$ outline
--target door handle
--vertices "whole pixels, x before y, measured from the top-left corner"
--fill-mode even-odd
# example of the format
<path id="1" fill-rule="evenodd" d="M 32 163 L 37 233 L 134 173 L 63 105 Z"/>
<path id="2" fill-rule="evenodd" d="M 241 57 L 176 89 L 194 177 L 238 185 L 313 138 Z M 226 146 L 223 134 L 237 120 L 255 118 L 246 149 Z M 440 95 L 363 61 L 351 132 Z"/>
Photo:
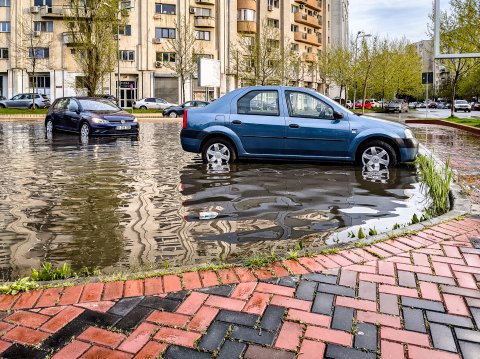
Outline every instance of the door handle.
<path id="1" fill-rule="evenodd" d="M 232 123 L 233 124 L 239 125 L 242 124 L 242 121 L 238 120 L 233 120 Z"/>
<path id="2" fill-rule="evenodd" d="M 289 127 L 292 128 L 299 128 L 301 127 L 297 124 L 290 124 Z"/>

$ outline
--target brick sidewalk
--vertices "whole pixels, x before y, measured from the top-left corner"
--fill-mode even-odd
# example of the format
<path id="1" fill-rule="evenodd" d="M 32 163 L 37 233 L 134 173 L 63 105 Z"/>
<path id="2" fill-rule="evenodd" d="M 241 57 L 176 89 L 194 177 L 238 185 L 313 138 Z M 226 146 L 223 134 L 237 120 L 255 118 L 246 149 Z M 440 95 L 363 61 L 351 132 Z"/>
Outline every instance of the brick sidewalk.
<path id="1" fill-rule="evenodd" d="M 251 271 L 245 268 L 228 269 L 121 282 L 98 283 L 28 292 L 15 296 L 0 296 L 0 356 L 4 358 L 42 358 L 52 354 L 54 358 L 154 358 L 162 354 L 166 358 L 295 358 L 349 358 L 404 358 L 479 358 L 480 348 L 480 248 L 480 219 L 470 218 L 436 226 L 413 235 L 383 242 L 361 249 L 345 250 L 336 255 L 323 255 L 279 262 L 270 267 Z"/>

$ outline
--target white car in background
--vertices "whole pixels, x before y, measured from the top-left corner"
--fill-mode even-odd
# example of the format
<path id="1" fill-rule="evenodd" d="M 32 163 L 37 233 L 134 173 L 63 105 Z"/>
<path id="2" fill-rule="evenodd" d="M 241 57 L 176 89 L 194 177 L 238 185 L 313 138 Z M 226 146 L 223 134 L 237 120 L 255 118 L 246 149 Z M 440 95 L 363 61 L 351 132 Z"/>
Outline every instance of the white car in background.
<path id="1" fill-rule="evenodd" d="M 366 101 L 369 101 L 371 105 L 372 108 L 380 108 L 381 106 L 381 104 L 377 101 L 374 99 L 366 99 Z"/>
<path id="2" fill-rule="evenodd" d="M 161 98 L 144 98 L 133 103 L 133 108 L 136 109 L 146 109 L 163 110 L 169 107 L 174 106 L 178 106 L 177 104 L 171 103 Z"/>
<path id="3" fill-rule="evenodd" d="M 465 100 L 455 100 L 454 103 L 454 111 L 456 112 L 458 111 L 471 112 L 471 105 Z"/>

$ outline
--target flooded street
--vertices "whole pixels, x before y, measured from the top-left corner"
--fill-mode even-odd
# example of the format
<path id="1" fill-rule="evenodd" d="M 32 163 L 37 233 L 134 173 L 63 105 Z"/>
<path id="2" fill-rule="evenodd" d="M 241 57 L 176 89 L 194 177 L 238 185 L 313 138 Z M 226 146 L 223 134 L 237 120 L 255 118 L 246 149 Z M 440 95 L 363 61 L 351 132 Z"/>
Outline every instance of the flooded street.
<path id="1" fill-rule="evenodd" d="M 77 135 L 55 133 L 47 139 L 41 122 L 0 122 L 0 278 L 6 280 L 30 273 L 30 268 L 38 268 L 42 262 L 49 261 L 57 265 L 70 261 L 74 269 L 98 267 L 106 272 L 129 268 L 162 268 L 168 264 L 169 268 L 208 263 L 233 263 L 259 253 L 287 253 L 301 239 L 305 248 L 321 249 L 331 232 L 348 226 L 363 225 L 363 229 L 390 230 L 396 224 L 407 224 L 415 213 L 420 214 L 425 204 L 414 167 L 399 167 L 386 172 L 372 175 L 350 165 L 332 165 L 289 163 L 238 163 L 222 168 L 211 168 L 201 163 L 199 157 L 183 152 L 179 143 L 180 122 L 142 122 L 139 139 L 121 138 L 99 138 L 83 143 Z M 199 212 L 212 211 L 219 213 L 216 218 L 200 220 Z"/>

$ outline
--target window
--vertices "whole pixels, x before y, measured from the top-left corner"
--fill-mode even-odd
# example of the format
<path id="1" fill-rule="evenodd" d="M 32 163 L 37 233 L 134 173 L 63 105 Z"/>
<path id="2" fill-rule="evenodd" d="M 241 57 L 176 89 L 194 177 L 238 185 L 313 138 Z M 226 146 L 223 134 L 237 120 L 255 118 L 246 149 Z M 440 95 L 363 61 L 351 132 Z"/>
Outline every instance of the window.
<path id="1" fill-rule="evenodd" d="M 8 21 L 2 21 L 4 22 L 0 22 L 0 32 L 11 32 L 11 23 Z"/>
<path id="2" fill-rule="evenodd" d="M 0 0 L 0 7 L 10 7 L 11 5 L 11 0 Z"/>
<path id="3" fill-rule="evenodd" d="M 267 21 L 267 25 L 270 27 L 275 28 L 279 28 L 279 21 L 278 19 L 274 19 L 268 18 Z"/>
<path id="4" fill-rule="evenodd" d="M 201 40 L 210 41 L 210 31 L 204 31 L 196 30 L 195 33 L 195 37 L 197 40 Z"/>
<path id="5" fill-rule="evenodd" d="M 198 17 L 211 17 L 211 9 L 205 8 L 194 8 L 195 12 L 195 16 Z"/>
<path id="6" fill-rule="evenodd" d="M 299 44 L 298 44 L 295 43 L 291 45 L 291 49 L 294 51 L 297 51 L 298 53 L 299 49 Z"/>
<path id="7" fill-rule="evenodd" d="M 29 87 L 32 88 L 35 86 L 37 92 L 41 93 L 45 93 L 49 91 L 50 85 L 50 75 L 37 75 L 35 76 L 29 76 Z M 37 94 L 36 97 L 38 96 L 39 97 Z"/>
<path id="8" fill-rule="evenodd" d="M 299 12 L 299 7 L 295 5 L 292 5 L 291 10 L 292 13 L 296 13 Z"/>
<path id="9" fill-rule="evenodd" d="M 125 10 L 130 10 L 132 7 L 131 1 L 127 1 L 123 0 L 120 3 L 120 9 Z"/>
<path id="10" fill-rule="evenodd" d="M 79 107 L 77 102 L 73 99 L 69 99 L 68 101 L 67 110 L 71 112 L 75 112 L 79 110 Z"/>
<path id="11" fill-rule="evenodd" d="M 249 9 L 239 9 L 237 12 L 237 20 L 242 21 L 256 21 L 256 11 Z"/>
<path id="12" fill-rule="evenodd" d="M 156 13 L 167 14 L 172 14 L 172 15 L 176 14 L 176 5 L 159 3 L 156 3 L 155 5 L 155 9 Z"/>
<path id="13" fill-rule="evenodd" d="M 252 115 L 279 116 L 279 110 L 278 91 L 263 91 L 257 90 L 255 91 L 251 91 L 238 100 L 237 105 L 237 114 Z"/>
<path id="14" fill-rule="evenodd" d="M 174 28 L 155 28 L 155 38 L 159 39 L 160 38 L 176 38 L 176 29 Z"/>
<path id="15" fill-rule="evenodd" d="M 34 5 L 37 6 L 52 6 L 52 0 L 34 0 Z"/>
<path id="16" fill-rule="evenodd" d="M 28 58 L 39 58 L 37 59 L 45 58 L 49 58 L 49 48 L 29 48 L 28 51 Z"/>
<path id="17" fill-rule="evenodd" d="M 169 62 L 175 62 L 176 58 L 175 53 L 161 52 L 157 52 L 156 55 L 156 61 Z"/>
<path id="18" fill-rule="evenodd" d="M 319 99 L 309 94 L 301 92 L 291 91 L 285 91 L 286 96 L 288 108 L 290 117 L 301 117 L 305 118 L 326 119 L 330 120 L 334 118 L 333 112 L 334 114 L 333 108 L 323 102 Z"/>
<path id="19" fill-rule="evenodd" d="M 135 51 L 127 50 L 120 50 L 119 53 L 119 59 L 122 61 L 135 61 Z"/>
<path id="20" fill-rule="evenodd" d="M 53 22 L 51 21 L 34 21 L 34 31 L 45 32 L 53 32 Z"/>
<path id="21" fill-rule="evenodd" d="M 0 59 L 8 59 L 9 57 L 9 52 L 8 48 L 0 48 Z"/>
<path id="22" fill-rule="evenodd" d="M 155 101 L 155 99 L 153 98 L 147 98 L 146 97 L 145 102 L 154 103 Z"/>
<path id="23" fill-rule="evenodd" d="M 268 0 L 268 6 L 273 6 L 271 7 L 279 8 L 279 0 Z"/>
<path id="24" fill-rule="evenodd" d="M 125 26 L 120 26 L 118 30 L 119 35 L 127 36 L 131 36 L 132 34 L 131 29 L 131 25 L 123 25 Z"/>
<path id="25" fill-rule="evenodd" d="M 299 30 L 299 29 L 298 25 L 296 25 L 292 24 L 291 27 L 291 31 L 294 32 L 298 32 Z"/>

